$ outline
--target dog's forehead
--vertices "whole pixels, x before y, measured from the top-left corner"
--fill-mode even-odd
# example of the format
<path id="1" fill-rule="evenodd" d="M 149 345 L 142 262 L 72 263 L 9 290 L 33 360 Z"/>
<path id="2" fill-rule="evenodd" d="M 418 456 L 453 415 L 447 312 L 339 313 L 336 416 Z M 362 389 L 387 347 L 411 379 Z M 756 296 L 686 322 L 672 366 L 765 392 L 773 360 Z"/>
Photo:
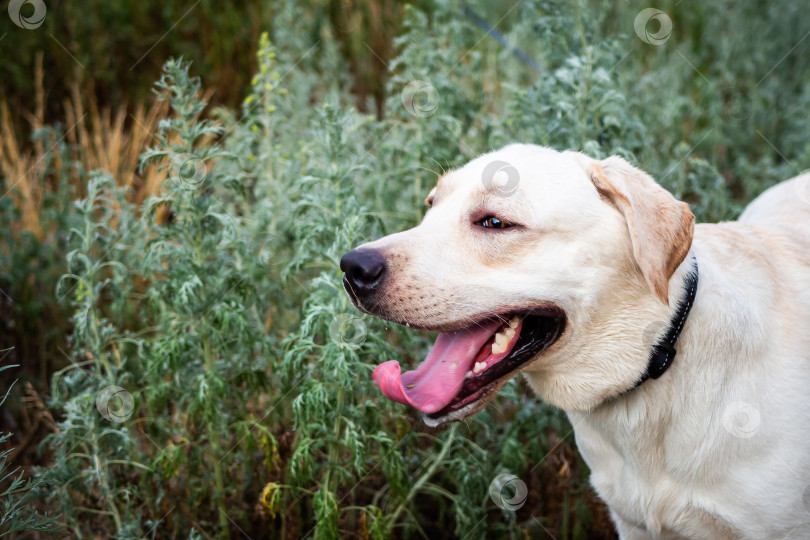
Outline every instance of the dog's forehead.
<path id="1" fill-rule="evenodd" d="M 563 153 L 552 149 L 534 145 L 515 144 L 481 156 L 469 162 L 460 168 L 449 172 L 440 178 L 437 184 L 428 197 L 429 201 L 442 199 L 453 193 L 458 193 L 473 197 L 492 195 L 500 197 L 541 196 L 546 199 L 550 198 L 578 196 L 593 189 L 580 163 L 571 153 Z"/>

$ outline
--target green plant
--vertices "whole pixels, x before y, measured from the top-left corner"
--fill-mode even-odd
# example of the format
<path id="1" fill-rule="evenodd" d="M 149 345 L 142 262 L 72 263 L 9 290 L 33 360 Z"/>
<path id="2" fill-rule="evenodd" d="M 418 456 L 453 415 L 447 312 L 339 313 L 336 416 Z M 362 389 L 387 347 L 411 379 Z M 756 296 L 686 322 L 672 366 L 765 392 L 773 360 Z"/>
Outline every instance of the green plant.
<path id="1" fill-rule="evenodd" d="M 43 482 L 39 478 L 23 480 L 23 473 L 19 467 L 8 471 L 7 460 L 12 453 L 13 449 L 0 451 L 0 496 L 0 537 L 26 531 L 34 531 L 56 533 L 64 532 L 58 521 L 59 516 L 42 515 L 37 511 L 27 506 L 37 497 L 33 490 Z M 0 445 L 11 439 L 12 433 L 0 432 Z M 0 399 L 0 407 L 4 404 L 12 389 L 13 383 Z M 0 372 L 17 367 L 16 365 L 0 365 Z"/>

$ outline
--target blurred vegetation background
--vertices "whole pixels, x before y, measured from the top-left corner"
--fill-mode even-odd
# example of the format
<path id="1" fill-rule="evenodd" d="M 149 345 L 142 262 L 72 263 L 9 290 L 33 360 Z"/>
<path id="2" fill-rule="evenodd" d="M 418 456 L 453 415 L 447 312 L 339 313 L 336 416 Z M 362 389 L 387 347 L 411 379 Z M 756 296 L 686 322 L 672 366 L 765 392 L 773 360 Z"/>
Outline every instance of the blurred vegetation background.
<path id="1" fill-rule="evenodd" d="M 530 142 L 602 156 L 623 154 L 692 206 L 700 221 L 732 219 L 753 196 L 810 164 L 810 18 L 800 0 L 715 2 L 481 1 L 196 1 L 46 2 L 45 18 L 32 24 L 37 2 L 11 2 L 0 24 L 0 307 L 0 394 L 9 394 L 2 404 L 0 533 L 58 529 L 80 537 L 154 538 L 173 537 L 329 538 L 450 537 L 615 538 L 606 511 L 591 491 L 565 415 L 537 401 L 520 381 L 512 381 L 488 410 L 440 434 L 426 432 L 414 411 L 383 399 L 369 377 L 375 364 L 393 357 L 419 362 L 431 338 L 352 311 L 340 285 L 339 256 L 360 242 L 416 224 L 422 215 L 422 200 L 441 172 L 509 142 Z M 514 511 L 500 509 L 489 495 L 491 481 L 509 472 L 528 485 L 526 504 Z"/>

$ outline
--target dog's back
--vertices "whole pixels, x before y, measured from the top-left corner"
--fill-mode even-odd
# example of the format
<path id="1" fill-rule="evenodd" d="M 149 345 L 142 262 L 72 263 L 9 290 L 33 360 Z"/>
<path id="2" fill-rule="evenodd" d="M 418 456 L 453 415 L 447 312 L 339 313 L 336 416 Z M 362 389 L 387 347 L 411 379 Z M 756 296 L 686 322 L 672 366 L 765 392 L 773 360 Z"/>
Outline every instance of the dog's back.
<path id="1" fill-rule="evenodd" d="M 778 184 L 764 192 L 749 205 L 739 219 L 739 222 L 787 228 L 797 234 L 798 238 L 810 244 L 810 171 L 792 179 Z M 806 253 L 810 258 L 810 252 Z"/>
<path id="2" fill-rule="evenodd" d="M 810 173 L 806 173 L 790 180 L 780 183 L 764 192 L 749 205 L 738 220 L 745 227 L 751 227 L 751 232 L 754 237 L 764 240 L 761 244 L 767 257 L 767 262 L 773 269 L 773 279 L 778 282 L 779 287 L 790 292 L 784 295 L 785 308 L 795 312 L 797 316 L 786 319 L 804 330 L 799 333 L 806 335 L 806 330 L 810 325 Z M 810 336 L 806 342 L 810 347 Z"/>

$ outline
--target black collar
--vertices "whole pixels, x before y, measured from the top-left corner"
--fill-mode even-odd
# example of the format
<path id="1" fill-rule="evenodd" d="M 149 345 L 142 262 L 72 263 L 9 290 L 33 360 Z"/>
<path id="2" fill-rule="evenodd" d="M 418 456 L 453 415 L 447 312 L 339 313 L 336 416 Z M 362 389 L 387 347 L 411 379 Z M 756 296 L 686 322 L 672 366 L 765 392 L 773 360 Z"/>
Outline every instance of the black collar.
<path id="1" fill-rule="evenodd" d="M 670 323 L 667 333 L 659 339 L 658 343 L 653 346 L 648 363 L 646 372 L 631 390 L 637 388 L 649 378 L 658 379 L 670 366 L 677 352 L 674 347 L 680 335 L 695 299 L 698 285 L 698 267 L 696 259 L 692 254 L 692 268 L 685 280 L 686 295 L 682 298 Z"/>

